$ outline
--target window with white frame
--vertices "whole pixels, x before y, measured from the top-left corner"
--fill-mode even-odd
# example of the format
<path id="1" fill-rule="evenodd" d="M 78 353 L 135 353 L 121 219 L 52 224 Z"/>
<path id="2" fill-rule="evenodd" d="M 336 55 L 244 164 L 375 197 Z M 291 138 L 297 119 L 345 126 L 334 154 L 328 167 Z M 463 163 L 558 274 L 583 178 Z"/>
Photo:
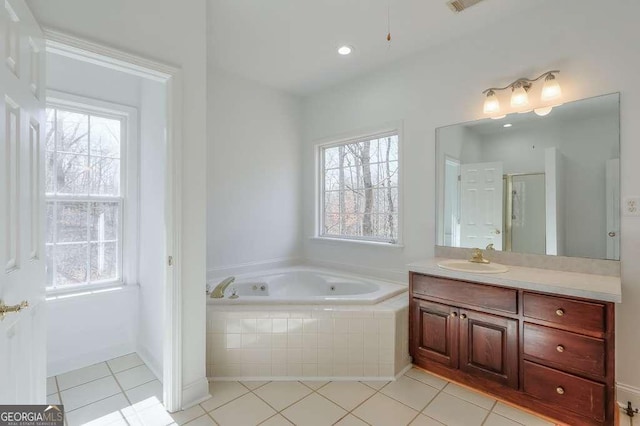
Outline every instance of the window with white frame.
<path id="1" fill-rule="evenodd" d="M 320 213 L 319 236 L 390 243 L 397 244 L 399 239 L 399 135 L 397 131 L 371 135 L 344 142 L 320 146 Z"/>
<path id="2" fill-rule="evenodd" d="M 50 104 L 46 111 L 46 244 L 47 286 L 48 290 L 67 288 L 96 283 L 118 282 L 122 280 L 123 184 L 126 180 L 123 156 L 127 133 L 125 115 L 98 112 L 89 106 L 69 106 Z"/>

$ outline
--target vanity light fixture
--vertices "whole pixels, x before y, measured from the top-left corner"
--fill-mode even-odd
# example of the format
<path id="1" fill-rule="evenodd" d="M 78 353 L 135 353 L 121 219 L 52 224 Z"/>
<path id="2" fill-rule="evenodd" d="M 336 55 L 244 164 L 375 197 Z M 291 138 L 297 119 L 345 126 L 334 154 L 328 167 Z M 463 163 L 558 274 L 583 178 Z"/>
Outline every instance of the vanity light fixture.
<path id="1" fill-rule="evenodd" d="M 534 79 L 520 78 L 504 87 L 487 89 L 482 93 L 486 95 L 483 110 L 484 113 L 495 119 L 502 118 L 506 115 L 500 111 L 500 104 L 496 92 L 499 92 L 511 89 L 510 105 L 515 112 L 525 113 L 531 111 L 530 104 L 529 93 L 534 83 L 544 78 L 544 84 L 541 92 L 540 101 L 543 105 L 534 108 L 534 111 L 537 115 L 542 116 L 549 114 L 556 104 L 548 105 L 551 103 L 558 101 L 562 94 L 561 88 L 555 75 L 561 71 L 557 70 L 552 70 L 544 73 Z"/>

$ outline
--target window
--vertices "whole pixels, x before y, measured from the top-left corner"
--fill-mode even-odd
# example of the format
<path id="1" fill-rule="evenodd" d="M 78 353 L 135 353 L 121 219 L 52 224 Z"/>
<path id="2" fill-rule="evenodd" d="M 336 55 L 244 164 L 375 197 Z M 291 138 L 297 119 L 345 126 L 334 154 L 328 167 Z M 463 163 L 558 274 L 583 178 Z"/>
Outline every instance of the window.
<path id="1" fill-rule="evenodd" d="M 126 118 L 115 114 L 99 113 L 89 108 L 51 105 L 46 110 L 46 225 L 47 288 L 51 290 L 95 283 L 118 282 L 122 280 L 122 260 L 123 184 L 125 177 L 123 162 L 123 155 L 126 136 Z"/>
<path id="2" fill-rule="evenodd" d="M 397 244 L 399 237 L 399 140 L 398 131 L 355 139 L 344 143 L 320 146 L 321 191 L 319 236 L 323 237 L 353 239 Z"/>

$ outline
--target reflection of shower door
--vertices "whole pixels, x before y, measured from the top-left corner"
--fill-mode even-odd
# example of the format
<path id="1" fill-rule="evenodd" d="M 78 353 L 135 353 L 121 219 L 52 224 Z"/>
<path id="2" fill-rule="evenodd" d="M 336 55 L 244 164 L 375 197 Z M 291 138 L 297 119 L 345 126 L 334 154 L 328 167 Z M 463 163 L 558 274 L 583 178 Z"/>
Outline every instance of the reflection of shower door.
<path id="1" fill-rule="evenodd" d="M 502 232 L 503 226 L 502 219 L 503 187 L 502 183 L 503 167 L 501 162 L 466 164 L 461 165 L 461 201 L 460 224 L 460 246 L 484 248 L 489 244 L 494 244 L 495 250 L 502 250 Z"/>
<path id="2" fill-rule="evenodd" d="M 505 217 L 506 225 L 505 250 L 522 253 L 546 254 L 546 209 L 545 186 L 545 173 L 536 173 L 534 174 L 519 174 L 506 176 L 505 204 Z"/>

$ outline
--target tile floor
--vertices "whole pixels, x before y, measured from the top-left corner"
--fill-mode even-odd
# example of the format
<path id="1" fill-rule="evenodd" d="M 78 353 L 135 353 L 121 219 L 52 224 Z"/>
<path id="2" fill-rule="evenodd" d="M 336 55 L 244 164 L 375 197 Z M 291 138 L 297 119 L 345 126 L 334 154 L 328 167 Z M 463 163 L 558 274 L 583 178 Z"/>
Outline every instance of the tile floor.
<path id="1" fill-rule="evenodd" d="M 421 426 L 445 425 L 452 426 L 525 426 L 553 425 L 547 421 L 414 368 L 394 382 L 216 382 L 210 384 L 211 398 L 187 410 L 172 414 L 166 412 L 161 403 L 162 388 L 160 383 L 135 353 L 47 379 L 49 403 L 62 402 L 65 406 L 67 425 L 113 425 L 156 426 L 180 425 L 197 426 L 222 425 L 243 426 L 262 425 L 269 426 L 294 425 L 305 426 L 328 425 L 351 426 L 361 425 L 384 426 L 414 425 Z"/>

